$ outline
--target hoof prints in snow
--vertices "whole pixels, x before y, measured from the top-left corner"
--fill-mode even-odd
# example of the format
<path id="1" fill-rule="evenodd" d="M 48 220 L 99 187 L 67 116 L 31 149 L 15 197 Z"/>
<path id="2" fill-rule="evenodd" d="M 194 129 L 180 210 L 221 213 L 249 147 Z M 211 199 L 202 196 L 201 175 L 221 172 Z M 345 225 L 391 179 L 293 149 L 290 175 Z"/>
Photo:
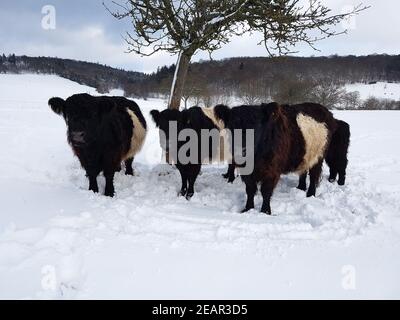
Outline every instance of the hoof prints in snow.
<path id="1" fill-rule="evenodd" d="M 204 248 L 252 254 L 263 257 L 282 257 L 297 241 L 343 241 L 360 234 L 378 218 L 379 203 L 388 203 L 384 196 L 369 189 L 363 176 L 350 171 L 349 186 L 341 187 L 323 180 L 316 198 L 306 198 L 304 192 L 296 189 L 297 176 L 283 177 L 272 199 L 275 216 L 267 216 L 254 210 L 246 214 L 237 213 L 244 203 L 244 187 L 239 178 L 232 184 L 227 184 L 221 176 L 223 168 L 205 167 L 198 180 L 196 196 L 190 202 L 178 197 L 179 175 L 174 169 L 163 166 L 151 168 L 143 165 L 136 165 L 137 176 L 129 177 L 120 172 L 115 178 L 116 198 L 110 198 L 82 190 L 80 196 L 88 198 L 90 208 L 78 215 L 68 216 L 62 215 L 52 218 L 47 226 L 42 228 L 19 230 L 12 227 L 0 236 L 0 266 L 16 266 L 22 268 L 27 265 L 33 265 L 40 269 L 49 264 L 55 268 L 57 276 L 57 291 L 40 291 L 37 295 L 41 298 L 71 298 L 81 291 L 86 277 L 84 267 L 85 253 L 99 250 L 106 241 L 120 238 L 130 243 L 145 244 L 156 249 L 161 244 L 176 248 Z M 83 188 L 84 181 L 72 179 L 75 189 Z M 257 208 L 261 205 L 262 198 L 259 194 L 256 203 Z M 79 176 L 83 175 L 74 168 L 70 173 Z M 159 175 L 166 169 L 170 171 L 168 175 Z"/>
<path id="2" fill-rule="evenodd" d="M 117 174 L 115 179 L 116 197 L 111 199 L 82 189 L 87 185 L 84 179 L 70 179 L 81 197 L 86 197 L 91 209 L 87 208 L 78 216 L 59 216 L 52 219 L 46 230 L 32 232 L 32 245 L 42 248 L 53 248 L 64 253 L 72 250 L 80 242 L 94 243 L 108 236 L 126 236 L 155 243 L 161 240 L 165 243 L 193 244 L 206 245 L 217 248 L 229 246 L 232 250 L 241 250 L 243 242 L 264 242 L 267 247 L 269 239 L 284 240 L 310 240 L 314 239 L 333 240 L 342 240 L 361 233 L 365 228 L 376 220 L 379 210 L 379 203 L 386 203 L 385 196 L 374 191 L 368 185 L 362 175 L 349 172 L 349 184 L 343 187 L 327 182 L 324 176 L 315 198 L 305 198 L 305 192 L 296 189 L 297 176 L 287 176 L 282 178 L 274 194 L 272 204 L 275 215 L 267 216 L 258 212 L 262 200 L 259 194 L 256 199 L 256 209 L 244 214 L 237 213 L 245 203 L 244 184 L 238 179 L 233 184 L 227 184 L 220 174 L 225 168 L 204 167 L 197 184 L 197 191 L 191 202 L 177 196 L 180 178 L 177 171 L 171 168 L 169 175 L 160 175 L 160 170 L 137 164 L 135 177 L 126 176 L 122 173 Z M 3 240 L 21 242 L 22 246 L 29 245 L 29 234 L 23 237 L 18 230 L 10 230 L 2 235 Z M 75 168 L 70 173 L 78 178 L 84 175 Z M 245 246 L 245 250 L 260 250 L 259 244 L 257 247 Z M 19 240 L 21 236 L 24 241 Z"/>

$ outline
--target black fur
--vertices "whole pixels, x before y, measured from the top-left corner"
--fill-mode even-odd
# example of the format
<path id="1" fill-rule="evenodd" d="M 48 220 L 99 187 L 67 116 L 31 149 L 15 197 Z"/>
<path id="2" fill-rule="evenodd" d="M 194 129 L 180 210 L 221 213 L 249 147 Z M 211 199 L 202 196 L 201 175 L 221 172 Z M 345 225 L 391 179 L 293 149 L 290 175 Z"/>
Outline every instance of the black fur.
<path id="1" fill-rule="evenodd" d="M 49 99 L 48 103 L 53 111 L 57 114 L 60 115 L 62 115 L 62 113 L 65 107 L 65 100 L 61 99 L 63 98 L 56 97 L 52 97 L 54 98 Z"/>
<path id="2" fill-rule="evenodd" d="M 221 175 L 226 179 L 228 183 L 233 183 L 236 177 L 235 176 L 235 165 L 232 163 L 228 165 L 227 173 Z"/>
<path id="3" fill-rule="evenodd" d="M 53 111 L 58 114 L 63 116 L 67 125 L 67 139 L 75 155 L 77 156 L 89 179 L 89 189 L 98 193 L 97 177 L 100 172 L 103 172 L 106 179 L 105 195 L 113 197 L 114 193 L 113 177 L 115 172 L 120 170 L 121 166 L 121 161 L 125 158 L 131 147 L 131 138 L 135 129 L 132 121 L 126 109 L 127 108 L 134 112 L 145 129 L 146 127 L 146 122 L 137 104 L 134 102 L 123 97 L 109 97 L 105 96 L 95 97 L 88 94 L 75 94 L 65 100 L 58 98 L 51 98 L 48 103 Z M 133 174 L 132 165 L 133 158 L 125 160 L 126 170 L 126 174 Z"/>
<path id="4" fill-rule="evenodd" d="M 225 123 L 228 123 L 230 119 L 230 109 L 229 107 L 225 105 L 220 104 L 214 107 L 214 111 L 215 115 Z"/>
<path id="5" fill-rule="evenodd" d="M 216 145 L 211 143 L 211 137 L 209 143 L 210 149 L 208 154 L 211 156 L 207 159 L 205 158 L 201 158 L 201 152 L 202 138 L 200 133 L 202 128 L 210 130 L 214 129 L 218 129 L 212 121 L 205 115 L 200 107 L 195 106 L 182 111 L 167 109 L 162 111 L 152 110 L 150 113 L 157 127 L 165 133 L 167 141 L 160 141 L 161 146 L 168 154 L 170 144 L 179 150 L 188 140 L 184 141 L 170 141 L 170 138 L 168 134 L 170 121 L 176 121 L 177 123 L 178 135 L 181 130 L 188 128 L 192 129 L 197 132 L 198 140 L 198 153 L 199 157 L 195 163 L 182 164 L 178 159 L 172 159 L 180 173 L 182 182 L 181 188 L 179 195 L 185 196 L 189 200 L 194 194 L 194 185 L 201 168 L 201 164 L 205 161 L 210 161 L 217 152 L 218 150 Z"/>
<path id="6" fill-rule="evenodd" d="M 347 155 L 350 142 L 350 128 L 349 124 L 341 120 L 336 120 L 337 128 L 333 135 L 326 157 L 326 162 L 330 169 L 329 181 L 333 183 L 336 179 L 337 175 L 339 175 L 338 184 L 343 185 L 345 184 L 346 174 L 346 170 L 348 162 Z"/>

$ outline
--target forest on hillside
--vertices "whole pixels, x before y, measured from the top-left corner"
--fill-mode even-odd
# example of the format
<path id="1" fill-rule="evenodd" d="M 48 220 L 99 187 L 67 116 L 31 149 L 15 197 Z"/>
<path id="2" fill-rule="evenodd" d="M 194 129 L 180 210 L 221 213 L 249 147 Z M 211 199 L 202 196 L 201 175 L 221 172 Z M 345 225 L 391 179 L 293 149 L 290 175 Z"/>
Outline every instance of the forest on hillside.
<path id="1" fill-rule="evenodd" d="M 115 88 L 121 88 L 130 83 L 134 83 L 146 77 L 143 73 L 114 68 L 97 63 L 93 63 L 82 61 L 49 57 L 39 57 L 17 56 L 14 54 L 6 55 L 4 54 L 0 56 L 0 73 L 28 73 L 55 74 L 76 82 L 80 84 L 90 86 L 96 88 L 99 93 L 106 93 Z"/>
<path id="2" fill-rule="evenodd" d="M 273 58 L 265 57 L 241 57 L 191 63 L 185 85 L 183 107 L 193 104 L 209 106 L 219 103 L 231 103 L 236 100 L 248 104 L 272 100 L 287 103 L 310 101 L 321 103 L 330 108 L 357 109 L 400 109 L 400 101 L 371 98 L 363 102 L 355 92 L 348 93 L 344 90 L 343 85 L 354 83 L 400 82 L 400 55 L 370 55 L 366 56 L 295 57 L 290 56 Z M 21 73 L 25 72 L 55 74 L 82 84 L 94 87 L 100 92 L 104 93 L 115 88 L 123 89 L 126 96 L 143 98 L 168 96 L 176 65 L 158 67 L 157 71 L 150 74 L 122 70 L 99 64 L 60 58 L 4 55 L 0 57 L 0 73 Z"/>

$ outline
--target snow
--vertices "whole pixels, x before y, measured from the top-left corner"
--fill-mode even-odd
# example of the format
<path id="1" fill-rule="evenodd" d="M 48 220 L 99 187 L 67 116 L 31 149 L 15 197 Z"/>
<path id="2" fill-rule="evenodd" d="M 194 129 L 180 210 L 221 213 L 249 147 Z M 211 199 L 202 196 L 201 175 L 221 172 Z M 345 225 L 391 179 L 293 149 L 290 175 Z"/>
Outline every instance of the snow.
<path id="1" fill-rule="evenodd" d="M 363 100 L 367 99 L 371 97 L 381 98 L 395 100 L 400 101 L 400 83 L 377 82 L 373 84 L 357 83 L 353 84 L 349 84 L 345 86 L 346 91 L 351 92 L 358 91 L 360 94 L 360 98 Z"/>
<path id="2" fill-rule="evenodd" d="M 228 14 L 224 15 L 221 15 L 221 13 L 218 13 L 218 15 L 209 21 L 209 23 L 205 25 L 207 26 L 210 25 L 214 25 L 222 21 L 227 20 L 240 11 L 238 10 L 241 10 L 243 6 L 247 5 L 247 2 L 244 2 L 240 4 L 239 7 L 232 12 Z M 214 13 L 211 14 L 211 15 L 212 16 Z"/>
<path id="3" fill-rule="evenodd" d="M 46 102 L 51 95 L 65 97 L 78 92 L 95 93 L 94 89 L 54 76 L 34 75 L 1 75 L 0 79 L 0 195 L 0 298 L 39 298 L 43 299 L 96 298 L 241 299 L 256 298 L 400 298 L 400 201 L 400 150 L 398 146 L 400 113 L 395 111 L 337 111 L 336 116 L 349 122 L 352 129 L 348 183 L 344 188 L 326 181 L 327 168 L 316 198 L 306 198 L 304 193 L 296 189 L 297 177 L 293 175 L 282 177 L 272 200 L 273 216 L 266 216 L 255 210 L 242 215 L 237 212 L 244 206 L 245 191 L 239 178 L 231 186 L 221 178 L 226 166 L 204 166 L 196 186 L 196 193 L 190 202 L 178 197 L 179 175 L 174 168 L 160 163 L 161 151 L 158 142 L 158 133 L 148 114 L 152 108 L 164 108 L 161 100 L 137 101 L 149 123 L 149 133 L 143 149 L 134 162 L 136 174 L 133 178 L 119 173 L 115 177 L 116 197 L 110 198 L 87 191 L 88 181 L 66 142 L 64 121 L 49 109 Z M 260 207 L 262 198 L 258 194 L 255 206 Z M 104 177 L 99 179 L 100 189 L 104 189 Z"/>

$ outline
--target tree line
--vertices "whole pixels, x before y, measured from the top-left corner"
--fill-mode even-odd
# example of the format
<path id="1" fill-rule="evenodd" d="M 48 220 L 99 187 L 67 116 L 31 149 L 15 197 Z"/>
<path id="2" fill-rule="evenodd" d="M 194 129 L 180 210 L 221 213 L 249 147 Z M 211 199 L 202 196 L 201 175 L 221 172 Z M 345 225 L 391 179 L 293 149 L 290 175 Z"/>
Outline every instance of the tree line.
<path id="1" fill-rule="evenodd" d="M 291 56 L 271 58 L 263 57 L 240 57 L 191 63 L 185 81 L 183 96 L 183 106 L 198 105 L 210 106 L 219 103 L 231 104 L 240 102 L 249 104 L 274 100 L 284 103 L 292 103 L 311 101 L 322 103 L 330 108 L 363 109 L 399 109 L 400 101 L 373 99 L 361 101 L 358 94 L 345 92 L 342 86 L 352 83 L 373 83 L 378 81 L 393 82 L 400 82 L 400 55 L 369 55 L 365 56 L 296 57 Z M 55 74 L 79 83 L 93 87 L 103 93 L 115 88 L 122 88 L 127 96 L 145 98 L 168 98 L 176 65 L 158 67 L 157 71 L 150 74 L 122 70 L 99 64 L 60 58 L 17 56 L 13 54 L 7 56 L 3 54 L 0 58 L 0 73 L 18 73 L 23 72 Z"/>
<path id="2" fill-rule="evenodd" d="M 220 103 L 231 104 L 237 102 L 251 104 L 273 100 L 285 103 L 297 103 L 307 101 L 311 101 L 323 104 L 332 109 L 336 108 L 357 109 L 363 108 L 368 109 L 399 109 L 400 102 L 377 99 L 368 103 L 362 101 L 357 93 L 344 91 L 343 86 L 350 83 L 400 82 L 400 55 L 393 56 L 387 55 L 361 56 L 299 57 L 278 57 L 274 58 L 260 57 L 242 57 L 225 59 L 217 61 L 202 61 L 190 64 L 183 91 L 183 106 L 197 105 L 210 106 Z M 145 92 L 147 97 L 168 97 L 175 69 L 175 65 L 161 67 L 147 77 L 145 81 L 133 84 L 125 88 L 128 95 L 136 91 Z"/>
<path id="3" fill-rule="evenodd" d="M 0 73 L 27 73 L 55 74 L 76 82 L 80 84 L 90 86 L 96 88 L 99 93 L 106 93 L 115 88 L 122 88 L 128 84 L 133 83 L 145 78 L 144 74 L 139 72 L 127 71 L 100 64 L 74 60 L 49 57 L 40 57 L 18 56 L 11 54 L 7 56 L 4 54 L 0 56 Z"/>

